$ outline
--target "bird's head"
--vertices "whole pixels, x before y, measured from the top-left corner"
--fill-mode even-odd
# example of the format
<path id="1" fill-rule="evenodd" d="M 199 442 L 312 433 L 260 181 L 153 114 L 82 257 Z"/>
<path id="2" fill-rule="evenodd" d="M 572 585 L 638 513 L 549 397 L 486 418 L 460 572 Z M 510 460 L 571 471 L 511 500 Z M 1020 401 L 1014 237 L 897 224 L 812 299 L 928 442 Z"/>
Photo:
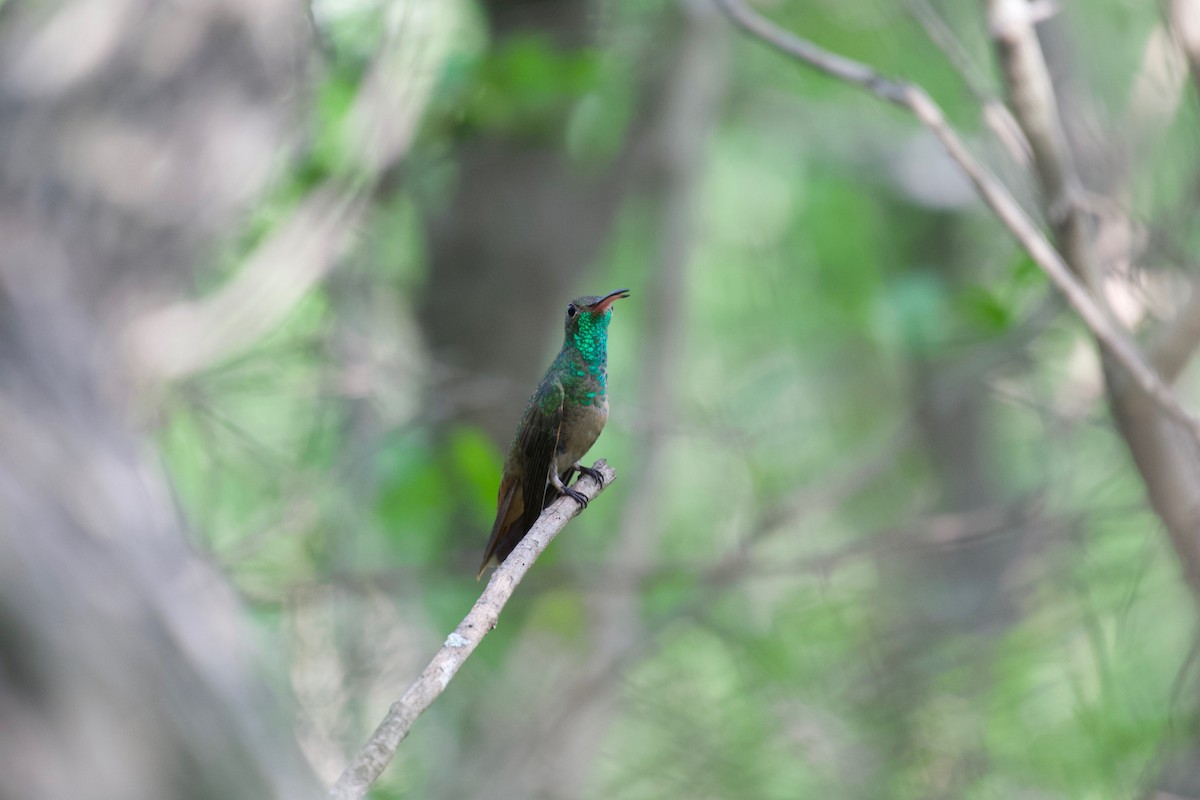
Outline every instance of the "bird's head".
<path id="1" fill-rule="evenodd" d="M 629 297 L 630 293 L 628 289 L 620 289 L 601 297 L 593 296 L 586 296 L 578 298 L 569 303 L 566 310 L 565 323 L 565 330 L 568 338 L 572 338 L 582 328 L 586 330 L 598 328 L 605 329 L 612 313 L 611 305 L 617 300 Z"/>

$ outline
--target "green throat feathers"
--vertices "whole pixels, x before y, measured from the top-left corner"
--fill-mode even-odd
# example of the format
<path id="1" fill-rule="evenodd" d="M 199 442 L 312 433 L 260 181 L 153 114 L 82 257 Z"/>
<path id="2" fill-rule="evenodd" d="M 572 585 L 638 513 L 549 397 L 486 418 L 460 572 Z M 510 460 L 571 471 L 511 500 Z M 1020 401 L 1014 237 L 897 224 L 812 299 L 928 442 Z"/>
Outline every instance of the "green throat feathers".
<path id="1" fill-rule="evenodd" d="M 560 368 L 560 377 L 567 399 L 581 405 L 597 405 L 604 400 L 606 393 L 606 373 L 608 328 L 612 315 L 611 308 L 599 314 L 582 313 L 573 331 L 567 334 L 566 345 L 558 358 L 564 363 L 555 365 Z"/>

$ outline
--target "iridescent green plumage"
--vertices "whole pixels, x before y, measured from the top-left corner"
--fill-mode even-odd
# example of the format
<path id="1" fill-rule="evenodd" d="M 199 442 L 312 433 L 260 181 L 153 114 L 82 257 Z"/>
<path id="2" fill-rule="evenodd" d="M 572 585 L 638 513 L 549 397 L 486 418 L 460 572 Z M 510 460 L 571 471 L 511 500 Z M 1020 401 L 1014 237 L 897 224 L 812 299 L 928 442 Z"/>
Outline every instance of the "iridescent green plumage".
<path id="1" fill-rule="evenodd" d="M 586 497 L 565 485 L 576 470 L 600 479 L 598 474 L 578 463 L 599 436 L 607 418 L 607 334 L 614 300 L 629 296 L 628 290 L 619 290 L 602 297 L 581 297 L 568 305 L 563 347 L 534 393 L 517 428 L 501 477 L 497 515 L 478 575 L 493 561 L 502 562 L 537 520 L 545 506 L 559 494 L 566 494 L 586 506 Z M 557 494 L 546 491 L 552 486 Z"/>
<path id="2" fill-rule="evenodd" d="M 548 371 L 547 378 L 556 377 L 562 385 L 566 395 L 565 400 L 580 405 L 599 405 L 605 400 L 607 385 L 607 345 L 608 325 L 613 311 L 609 308 L 601 314 L 580 313 L 576 315 L 577 325 L 572 329 L 568 318 L 567 341 Z M 573 303 L 576 307 L 584 301 L 598 298 L 582 298 Z"/>

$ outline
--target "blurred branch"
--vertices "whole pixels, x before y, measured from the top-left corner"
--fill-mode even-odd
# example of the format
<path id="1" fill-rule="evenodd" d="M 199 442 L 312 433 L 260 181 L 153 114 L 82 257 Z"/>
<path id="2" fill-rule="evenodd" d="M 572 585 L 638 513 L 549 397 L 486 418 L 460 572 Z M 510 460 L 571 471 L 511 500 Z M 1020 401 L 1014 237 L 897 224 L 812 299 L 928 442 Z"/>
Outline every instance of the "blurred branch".
<path id="1" fill-rule="evenodd" d="M 513 552 L 494 572 L 485 589 L 468 614 L 451 634 L 420 676 L 391 707 L 368 741 L 347 767 L 329 793 L 334 800 L 357 800 L 363 797 L 382 773 L 416 720 L 440 695 L 486 634 L 495 628 L 502 610 L 531 566 L 570 519 L 580 513 L 580 506 L 570 498 L 562 497 L 549 506 Z M 601 459 L 592 466 L 603 475 L 604 483 L 599 485 L 591 478 L 583 475 L 574 487 L 591 501 L 616 479 L 616 472 Z"/>
<path id="2" fill-rule="evenodd" d="M 1186 427 L 1194 440 L 1200 444 L 1200 421 L 1187 410 L 1106 311 L 1100 305 L 1003 184 L 970 153 L 959 134 L 948 124 L 941 109 L 923 89 L 915 85 L 886 78 L 866 65 L 830 52 L 780 28 L 751 10 L 740 0 L 716 0 L 729 18 L 740 28 L 783 53 L 823 73 L 866 90 L 878 97 L 908 110 L 942 143 L 948 154 L 964 172 L 986 204 L 1051 280 L 1105 349 L 1128 373 L 1135 383 L 1167 413 Z M 1051 207 L 1050 218 L 1062 218 L 1062 210 Z M 1059 188 L 1069 189 L 1064 175 Z M 1039 145 L 1031 140 L 1036 155 Z"/>
<path id="3" fill-rule="evenodd" d="M 1042 189 L 1046 213 L 1066 263 L 1099 303 L 1103 303 L 1103 294 L 1100 288 L 1103 275 L 1097 265 L 1084 208 L 1080 200 L 1082 186 L 1059 114 L 1055 92 L 1034 28 L 1034 9 L 1024 0 L 988 0 L 988 16 L 990 28 L 997 45 L 999 60 L 1010 102 L 1032 148 L 1037 176 Z"/>
<path id="4" fill-rule="evenodd" d="M 330 178 L 313 190 L 251 255 L 228 283 L 209 297 L 154 310 L 133 321 L 126 332 L 126 344 L 139 368 L 151 378 L 176 381 L 244 352 L 285 320 L 288 314 L 338 263 L 370 209 L 377 191 L 389 188 L 395 166 L 405 158 L 430 97 L 449 36 L 438 12 L 409 2 L 402 22 L 389 33 L 388 42 L 368 69 L 345 123 L 355 160 L 355 180 Z M 305 13 L 317 45 L 324 50 L 327 43 L 310 2 L 305 4 Z"/>
<path id="5" fill-rule="evenodd" d="M 1105 271 L 1091 245 L 1097 233 L 1088 222 L 1079 194 L 1079 181 L 1063 129 L 1056 99 L 1029 6 L 1022 0 L 988 0 L 989 20 L 1012 105 L 1034 148 L 1038 177 L 1045 195 L 1044 201 L 1060 246 L 1073 271 L 1098 293 Z M 1200 538 L 1196 537 L 1200 518 L 1200 485 L 1195 478 L 1200 457 L 1194 442 L 1178 441 L 1177 430 L 1159 413 L 1162 409 L 1186 425 L 1195 438 L 1195 422 L 1178 415 L 1174 395 L 1153 392 L 1136 376 L 1132 386 L 1120 369 L 1130 365 L 1118 357 L 1119 364 L 1106 363 L 1106 388 L 1118 427 L 1141 474 L 1152 505 L 1163 521 L 1194 596 L 1200 596 Z M 1186 303 L 1181 316 L 1161 331 L 1154 350 L 1158 363 L 1166 368 L 1166 380 L 1172 379 L 1185 364 L 1200 332 L 1190 318 L 1198 302 L 1193 299 Z"/>
<path id="6" fill-rule="evenodd" d="M 260 192 L 271 159 L 287 151 L 296 114 L 299 12 L 292 4 L 226 0 L 174 4 L 142 0 L 113 3 L 4 3 L 0 31 L 0 106 L 6 109 L 0 135 L 0 406 L 0 735 L 0 795 L 53 800 L 130 800 L 318 797 L 321 792 L 266 681 L 241 607 L 225 579 L 198 555 L 151 438 L 131 422 L 141 398 L 111 335 L 147 284 L 165 292 L 188 283 L 194 266 L 245 214 Z"/>
<path id="7" fill-rule="evenodd" d="M 1084 197 L 1050 76 L 1034 26 L 1035 14 L 1023 0 L 989 0 L 989 14 L 1011 100 L 1037 154 L 1037 171 L 1058 241 L 1070 267 L 1092 287 L 1095 296 L 1102 299 L 1101 283 L 1109 272 L 1103 265 L 1106 260 L 1092 243 L 1105 240 L 1113 224 L 1129 222 L 1125 211 L 1112 212 L 1121 205 L 1106 198 Z M 1130 149 L 1144 153 L 1174 118 L 1181 97 L 1183 53 L 1162 24 L 1151 32 L 1143 49 L 1142 62 L 1131 89 L 1126 114 Z M 1173 382 L 1200 343 L 1200 300 L 1194 284 L 1189 298 L 1172 319 L 1153 334 L 1145 348 L 1146 359 L 1168 385 Z M 1181 30 L 1186 30 L 1189 4 L 1194 18 L 1200 4 L 1182 0 L 1171 5 Z M 1088 223 L 1098 201 L 1107 209 L 1099 215 L 1109 221 L 1094 227 Z"/>
<path id="8" fill-rule="evenodd" d="M 237 275 L 217 293 L 198 301 L 182 302 L 151 312 L 134 321 L 126 333 L 128 346 L 141 370 L 166 381 L 191 375 L 245 350 L 280 324 L 306 294 L 335 266 L 367 208 L 363 198 L 354 194 L 339 196 L 328 188 L 316 191 L 306 199 L 290 220 L 249 258 Z"/>
<path id="9" fill-rule="evenodd" d="M 972 61 L 964 46 L 928 0 L 908 0 L 909 8 L 929 38 L 958 72 L 967 88 L 981 105 L 985 122 L 1016 163 L 1025 167 L 1029 165 L 1032 155 L 1029 143 L 1012 114 L 999 98 L 985 87 L 987 81 L 981 71 Z"/>

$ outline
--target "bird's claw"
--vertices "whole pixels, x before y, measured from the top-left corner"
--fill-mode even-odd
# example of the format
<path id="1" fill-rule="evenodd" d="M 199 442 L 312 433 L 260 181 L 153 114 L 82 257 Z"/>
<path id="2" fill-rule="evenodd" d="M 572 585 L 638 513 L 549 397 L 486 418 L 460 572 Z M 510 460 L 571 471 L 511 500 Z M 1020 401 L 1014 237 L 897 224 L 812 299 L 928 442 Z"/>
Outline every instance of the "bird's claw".
<path id="1" fill-rule="evenodd" d="M 563 493 L 580 504 L 581 509 L 586 509 L 588 505 L 588 498 L 578 491 L 571 488 L 565 488 Z"/>
<path id="2" fill-rule="evenodd" d="M 594 468 L 581 466 L 577 468 L 580 473 L 594 479 L 600 486 L 604 486 L 604 480 L 602 474 Z"/>

